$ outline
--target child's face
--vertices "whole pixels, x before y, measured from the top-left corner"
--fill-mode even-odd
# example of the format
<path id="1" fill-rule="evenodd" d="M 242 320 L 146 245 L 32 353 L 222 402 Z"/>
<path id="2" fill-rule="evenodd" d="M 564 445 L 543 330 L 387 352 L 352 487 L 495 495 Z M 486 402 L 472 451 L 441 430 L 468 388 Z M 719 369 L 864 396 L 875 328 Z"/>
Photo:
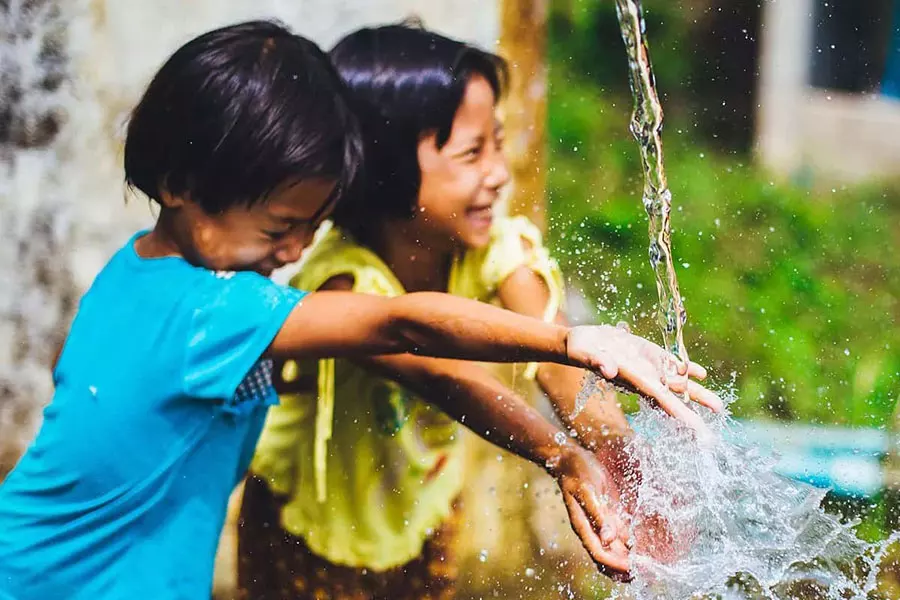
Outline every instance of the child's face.
<path id="1" fill-rule="evenodd" d="M 439 248 L 446 245 L 448 240 L 455 244 L 470 248 L 484 247 L 488 242 L 494 207 L 502 187 L 510 178 L 502 151 L 502 128 L 495 115 L 495 97 L 489 82 L 478 74 L 470 79 L 460 106 L 455 115 L 449 139 L 441 149 L 437 148 L 434 134 L 424 137 L 418 145 L 418 156 L 421 173 L 421 185 L 418 200 L 418 211 L 413 220 L 424 244 Z"/>
<path id="2" fill-rule="evenodd" d="M 174 227 L 188 258 L 212 270 L 239 271 L 254 271 L 267 276 L 274 270 L 299 259 L 302 250 L 309 244 L 316 229 L 332 210 L 331 194 L 335 184 L 334 180 L 310 179 L 281 185 L 264 201 L 256 203 L 250 207 L 235 206 L 217 214 L 208 214 L 190 200 L 169 197 L 164 199 L 165 204 L 177 209 Z"/>

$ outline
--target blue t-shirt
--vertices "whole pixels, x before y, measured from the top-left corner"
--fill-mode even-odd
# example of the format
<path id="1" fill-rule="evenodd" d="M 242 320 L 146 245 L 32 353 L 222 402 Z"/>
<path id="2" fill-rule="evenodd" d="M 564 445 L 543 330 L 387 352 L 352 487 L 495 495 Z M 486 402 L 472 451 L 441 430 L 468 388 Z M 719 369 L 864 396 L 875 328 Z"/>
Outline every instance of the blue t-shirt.
<path id="1" fill-rule="evenodd" d="M 193 266 L 181 258 L 142 259 L 134 251 L 134 237 L 102 270 L 82 300 L 54 374 L 56 390 L 36 439 L 0 488 L 0 598 L 18 600 L 195 599 L 210 598 L 214 558 L 230 492 L 248 467 L 268 406 L 278 401 L 271 383 L 271 361 L 260 358 L 304 293 L 275 283 L 253 272 L 218 273 Z"/>

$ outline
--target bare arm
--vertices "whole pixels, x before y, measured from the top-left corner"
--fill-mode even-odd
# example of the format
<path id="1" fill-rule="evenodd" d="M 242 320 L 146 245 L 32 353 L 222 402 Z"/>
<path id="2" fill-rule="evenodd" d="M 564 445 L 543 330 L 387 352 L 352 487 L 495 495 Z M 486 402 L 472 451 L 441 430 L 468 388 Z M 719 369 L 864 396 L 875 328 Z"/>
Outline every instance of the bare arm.
<path id="1" fill-rule="evenodd" d="M 539 412 L 494 378 L 487 370 L 475 363 L 405 355 L 385 355 L 356 359 L 357 363 L 382 376 L 396 381 L 411 391 L 427 400 L 486 440 L 544 468 L 559 458 L 562 446 L 555 439 L 560 430 L 541 416 Z"/>
<path id="2" fill-rule="evenodd" d="M 631 432 L 624 414 L 618 404 L 615 392 L 611 389 L 591 398 L 578 416 L 573 416 L 576 411 L 575 400 L 582 387 L 586 371 L 578 368 L 543 362 L 538 369 L 537 378 L 538 383 L 550 399 L 556 413 L 567 426 L 575 430 L 581 443 L 590 450 L 598 450 L 605 442 L 629 436 Z M 501 283 L 498 292 L 499 298 L 505 307 L 518 313 L 540 319 L 550 298 L 550 293 L 541 277 L 530 268 L 522 266 Z M 567 325 L 563 314 L 557 314 L 556 322 L 563 326 Z"/>
<path id="3" fill-rule="evenodd" d="M 389 298 L 337 291 L 325 291 L 311 294 L 291 312 L 269 349 L 270 354 L 277 357 L 305 358 L 310 357 L 356 357 L 381 354 L 411 353 L 430 356 L 499 362 L 541 361 L 583 364 L 590 358 L 570 358 L 567 349 L 568 328 L 553 324 L 548 324 L 484 304 L 439 293 L 413 293 L 394 298 Z"/>
<path id="4" fill-rule="evenodd" d="M 63 347 L 64 342 L 59 344 L 53 356 L 51 367 L 51 372 L 55 371 L 60 357 L 62 353 Z"/>
<path id="5" fill-rule="evenodd" d="M 615 514 L 618 495 L 609 473 L 581 448 L 567 442 L 565 435 L 477 364 L 443 359 L 421 357 L 407 354 L 358 357 L 355 361 L 363 367 L 395 381 L 429 401 L 485 439 L 539 465 L 556 479 L 564 495 L 572 526 L 599 568 L 612 577 L 623 580 L 628 578 L 628 529 Z M 354 282 L 349 276 L 337 276 L 325 283 L 321 290 L 351 290 Z M 613 500 L 612 506 L 599 500 L 604 496 Z"/>
<path id="6" fill-rule="evenodd" d="M 612 475 L 582 448 L 566 441 L 566 435 L 541 416 L 539 412 L 495 379 L 488 371 L 476 364 L 444 359 L 426 358 L 406 354 L 361 358 L 357 362 L 384 376 L 394 380 L 437 406 L 481 437 L 540 466 L 556 479 L 564 495 L 572 526 L 598 567 L 609 576 L 622 580 L 628 580 L 628 527 L 614 514 L 619 505 L 619 495 Z M 599 501 L 603 497 L 610 498 L 612 505 Z"/>
<path id="7" fill-rule="evenodd" d="M 685 389 L 683 381 L 662 379 L 660 368 L 668 353 L 651 342 L 609 326 L 567 328 L 477 302 L 439 293 L 415 293 L 389 298 L 338 291 L 322 291 L 310 295 L 291 312 L 266 353 L 276 358 L 362 357 L 371 355 L 409 353 L 428 356 L 492 362 L 550 362 L 590 369 L 621 386 L 655 400 L 664 410 L 680 418 L 699 431 L 706 429 L 699 416 L 684 405 L 673 392 Z M 692 381 L 686 387 L 691 396 L 721 403 L 715 395 Z M 691 362 L 687 375 L 703 377 L 706 371 Z"/>
<path id="8" fill-rule="evenodd" d="M 560 431 L 514 393 L 503 385 L 486 370 L 477 364 L 450 360 L 420 357 L 409 354 L 362 356 L 355 359 L 358 364 L 400 384 L 442 409 L 446 414 L 463 423 L 477 434 L 493 444 L 504 448 L 544 468 L 558 459 L 561 446 L 555 439 Z M 348 291 L 353 289 L 353 279 L 349 276 L 337 276 L 326 282 L 319 291 Z"/>

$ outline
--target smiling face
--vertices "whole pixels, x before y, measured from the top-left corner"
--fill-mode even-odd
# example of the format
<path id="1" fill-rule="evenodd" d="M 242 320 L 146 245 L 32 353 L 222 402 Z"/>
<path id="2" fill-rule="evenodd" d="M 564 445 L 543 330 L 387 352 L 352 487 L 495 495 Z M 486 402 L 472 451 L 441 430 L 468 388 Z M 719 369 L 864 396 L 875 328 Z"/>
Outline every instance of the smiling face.
<path id="1" fill-rule="evenodd" d="M 254 271 L 267 276 L 274 270 L 299 259 L 301 252 L 310 242 L 318 226 L 329 216 L 334 204 L 332 194 L 336 182 L 320 179 L 309 179 L 280 186 L 264 200 L 249 206 L 233 206 L 220 213 L 209 214 L 191 200 L 163 194 L 163 204 L 171 215 L 172 234 L 181 253 L 191 262 L 213 270 L 236 271 Z"/>
<path id="2" fill-rule="evenodd" d="M 449 139 L 443 147 L 437 148 L 435 132 L 423 137 L 418 145 L 418 157 L 421 174 L 421 181 L 416 212 L 412 224 L 423 246 L 441 248 L 450 240 L 454 245 L 469 248 L 483 247 L 488 243 L 494 205 L 498 199 L 500 191 L 510 178 L 502 152 L 502 128 L 495 115 L 496 98 L 490 84 L 481 75 L 473 75 L 466 86 L 464 96 L 454 118 Z"/>

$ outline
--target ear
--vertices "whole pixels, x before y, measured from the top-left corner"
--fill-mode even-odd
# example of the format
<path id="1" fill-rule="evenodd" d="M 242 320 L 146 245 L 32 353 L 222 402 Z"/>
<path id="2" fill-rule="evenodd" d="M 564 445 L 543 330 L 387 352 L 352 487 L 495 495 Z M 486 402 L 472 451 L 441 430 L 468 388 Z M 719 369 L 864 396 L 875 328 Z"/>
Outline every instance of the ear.
<path id="1" fill-rule="evenodd" d="M 170 209 L 182 207 L 185 203 L 185 198 L 180 195 L 174 195 L 164 188 L 160 189 L 160 200 L 163 207 Z"/>

